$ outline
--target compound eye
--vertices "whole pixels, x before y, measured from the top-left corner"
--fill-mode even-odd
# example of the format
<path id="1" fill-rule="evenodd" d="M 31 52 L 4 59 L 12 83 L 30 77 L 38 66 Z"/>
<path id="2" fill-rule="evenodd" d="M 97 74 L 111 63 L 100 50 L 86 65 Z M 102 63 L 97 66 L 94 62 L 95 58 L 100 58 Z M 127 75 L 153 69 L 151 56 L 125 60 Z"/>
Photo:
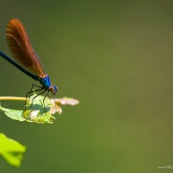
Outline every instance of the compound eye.
<path id="1" fill-rule="evenodd" d="M 58 90 L 56 86 L 53 86 L 55 94 Z"/>

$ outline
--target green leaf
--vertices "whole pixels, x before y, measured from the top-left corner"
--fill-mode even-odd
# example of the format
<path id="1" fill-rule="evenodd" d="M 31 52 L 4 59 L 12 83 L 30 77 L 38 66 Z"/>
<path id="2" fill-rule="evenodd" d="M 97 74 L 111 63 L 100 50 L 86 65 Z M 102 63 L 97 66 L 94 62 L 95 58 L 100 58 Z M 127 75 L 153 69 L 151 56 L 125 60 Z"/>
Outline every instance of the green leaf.
<path id="1" fill-rule="evenodd" d="M 22 116 L 28 121 L 30 122 L 43 123 L 53 123 L 53 120 L 57 119 L 52 115 L 56 113 L 56 112 L 60 114 L 62 113 L 62 109 L 54 103 L 55 102 L 47 97 L 46 98 L 40 95 L 35 98 L 36 95 L 34 95 L 27 99 L 27 101 L 26 106 Z"/>
<path id="2" fill-rule="evenodd" d="M 53 123 L 53 122 L 56 118 L 52 115 L 56 113 L 56 112 L 60 114 L 62 113 L 62 111 L 61 107 L 57 106 L 54 101 L 48 98 L 46 98 L 42 96 L 38 96 L 35 98 L 33 97 L 37 96 L 34 93 L 34 95 L 27 99 L 27 101 L 26 106 L 24 112 L 23 110 L 19 110 L 9 109 L 5 108 L 0 105 L 0 110 L 2 110 L 8 117 L 13 119 L 15 120 L 31 122 L 40 123 Z M 44 105 L 43 103 L 44 101 Z"/>
<path id="3" fill-rule="evenodd" d="M 10 164 L 14 166 L 19 167 L 21 163 L 22 157 L 23 159 L 23 154 L 26 150 L 26 147 L 22 145 L 18 142 L 9 138 L 7 138 L 4 134 L 0 133 L 0 155 Z"/>
<path id="4" fill-rule="evenodd" d="M 25 121 L 25 119 L 21 116 L 23 111 L 21 110 L 8 109 L 3 107 L 0 105 L 0 110 L 1 110 L 10 118 L 14 120 Z"/>

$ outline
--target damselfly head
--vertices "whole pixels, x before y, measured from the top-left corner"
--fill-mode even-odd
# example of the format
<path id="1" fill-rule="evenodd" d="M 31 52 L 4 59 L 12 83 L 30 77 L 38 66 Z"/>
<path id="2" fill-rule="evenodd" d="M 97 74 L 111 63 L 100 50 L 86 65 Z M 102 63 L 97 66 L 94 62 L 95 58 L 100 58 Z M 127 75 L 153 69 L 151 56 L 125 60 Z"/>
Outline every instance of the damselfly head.
<path id="1" fill-rule="evenodd" d="M 54 95 L 58 92 L 58 88 L 55 86 L 51 86 L 47 89 L 52 92 L 53 96 Z"/>

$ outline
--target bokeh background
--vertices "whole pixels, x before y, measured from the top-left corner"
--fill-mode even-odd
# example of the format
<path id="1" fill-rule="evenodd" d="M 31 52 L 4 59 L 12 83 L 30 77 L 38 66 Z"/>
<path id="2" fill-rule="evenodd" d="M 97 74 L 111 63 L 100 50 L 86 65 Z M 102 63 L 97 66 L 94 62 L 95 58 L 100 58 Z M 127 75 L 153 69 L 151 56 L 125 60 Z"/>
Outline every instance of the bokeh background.
<path id="1" fill-rule="evenodd" d="M 43 61 L 46 71 L 50 75 L 52 82 L 60 88 L 57 97 L 69 96 L 80 100 L 80 105 L 73 107 L 67 106 L 63 107 L 63 114 L 57 118 L 53 125 L 44 125 L 14 121 L 8 118 L 1 112 L 0 117 L 0 132 L 1 132 L 27 146 L 27 150 L 20 168 L 16 168 L 9 165 L 0 157 L 0 172 L 11 173 L 40 173 L 44 172 L 57 173 L 112 173 L 116 172 L 129 173 L 142 173 L 167 172 L 172 170 L 158 167 L 169 166 L 173 169 L 173 141 L 172 137 L 173 125 L 173 12 L 173 4 L 172 0 L 144 1 L 114 1 L 109 0 L 91 1 L 83 0 L 79 1 L 39 0 L 18 0 L 10 1 L 0 0 L 0 50 L 10 56 L 5 36 L 5 28 L 10 18 L 17 17 L 24 23 L 29 35 L 33 46 Z M 0 58 L 0 95 L 24 96 L 30 89 L 34 81 L 4 60 Z M 3 106 L 14 108 L 23 108 L 23 102 L 1 102 Z"/>

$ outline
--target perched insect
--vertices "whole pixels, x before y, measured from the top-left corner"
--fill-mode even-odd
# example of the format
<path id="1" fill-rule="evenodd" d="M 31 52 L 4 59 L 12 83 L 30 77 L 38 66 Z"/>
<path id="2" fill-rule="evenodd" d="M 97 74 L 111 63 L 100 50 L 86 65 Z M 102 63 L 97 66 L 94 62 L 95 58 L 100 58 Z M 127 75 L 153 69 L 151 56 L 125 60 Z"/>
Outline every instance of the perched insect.
<path id="1" fill-rule="evenodd" d="M 11 53 L 14 57 L 15 61 L 10 58 L 6 55 L 4 53 L 0 52 L 0 56 L 9 62 L 16 67 L 21 71 L 30 77 L 40 82 L 41 86 L 40 86 L 33 84 L 31 89 L 32 90 L 27 93 L 26 97 L 32 93 L 33 91 L 33 87 L 36 86 L 40 88 L 34 91 L 42 91 L 37 96 L 42 94 L 47 91 L 46 97 L 50 92 L 54 95 L 57 93 L 58 89 L 56 86 L 52 85 L 49 76 L 45 74 L 43 66 L 41 61 L 37 54 L 34 50 L 32 46 L 27 33 L 22 23 L 16 18 L 12 18 L 7 25 L 6 34 L 7 40 Z"/>

